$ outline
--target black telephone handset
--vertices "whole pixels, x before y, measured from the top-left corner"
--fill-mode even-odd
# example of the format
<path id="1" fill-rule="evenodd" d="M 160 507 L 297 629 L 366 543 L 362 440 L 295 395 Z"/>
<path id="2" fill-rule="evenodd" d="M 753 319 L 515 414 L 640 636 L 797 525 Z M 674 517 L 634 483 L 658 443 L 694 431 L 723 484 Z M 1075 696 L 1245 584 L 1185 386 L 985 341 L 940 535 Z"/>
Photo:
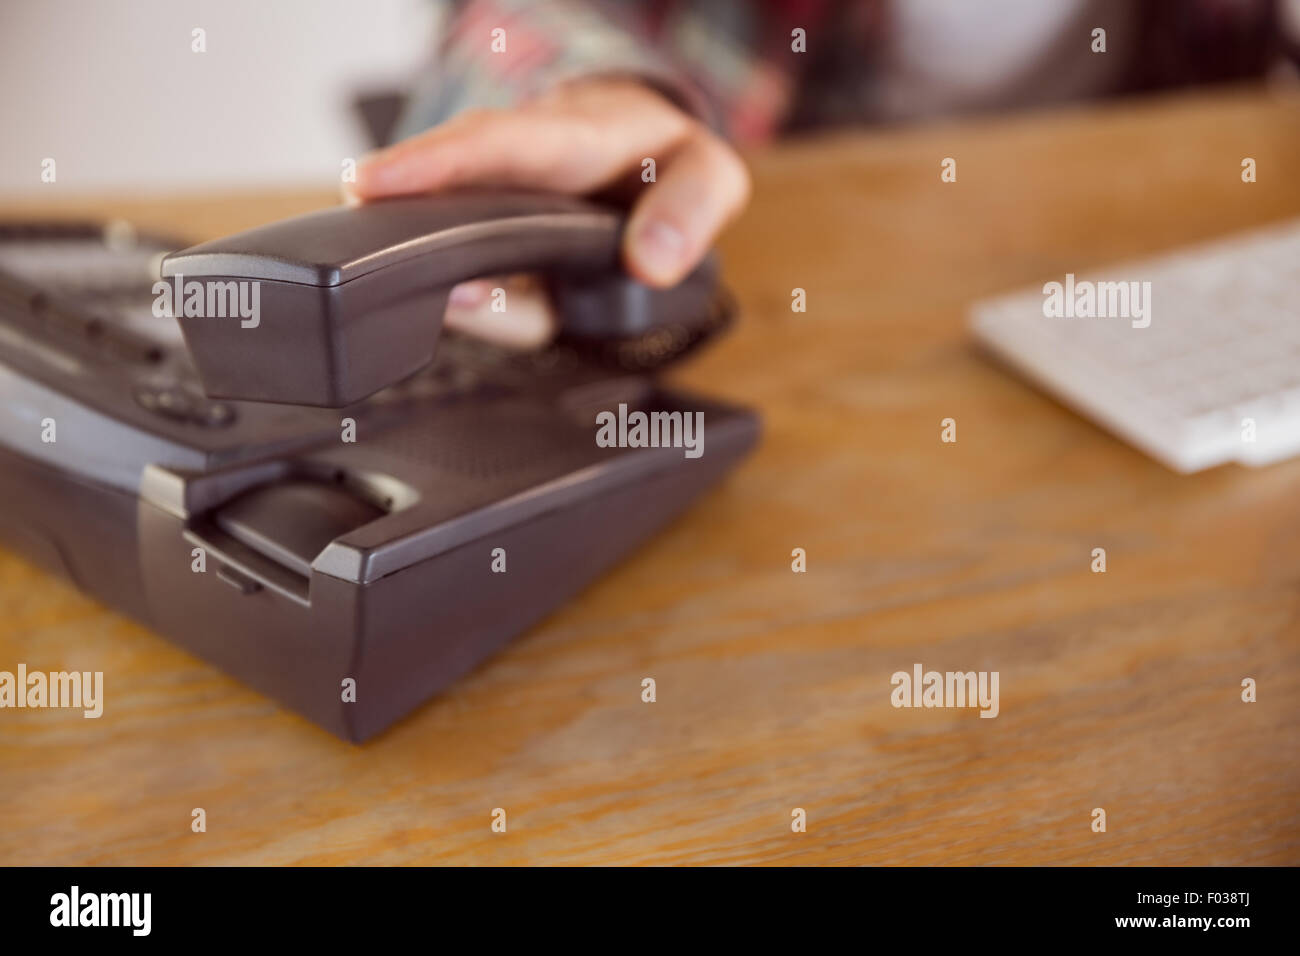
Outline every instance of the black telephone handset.
<path id="1" fill-rule="evenodd" d="M 626 275 L 619 264 L 624 215 L 618 210 L 579 199 L 548 194 L 470 192 L 389 200 L 311 213 L 182 250 L 165 258 L 161 274 L 175 289 L 173 307 L 206 392 L 213 397 L 332 407 L 346 406 L 412 374 L 432 361 L 449 290 L 457 283 L 480 276 L 536 271 L 545 274 L 559 311 L 562 334 L 575 342 L 629 342 L 660 334 L 679 343 L 717 318 L 719 298 L 714 264 L 710 258 L 673 290 L 653 290 Z"/>

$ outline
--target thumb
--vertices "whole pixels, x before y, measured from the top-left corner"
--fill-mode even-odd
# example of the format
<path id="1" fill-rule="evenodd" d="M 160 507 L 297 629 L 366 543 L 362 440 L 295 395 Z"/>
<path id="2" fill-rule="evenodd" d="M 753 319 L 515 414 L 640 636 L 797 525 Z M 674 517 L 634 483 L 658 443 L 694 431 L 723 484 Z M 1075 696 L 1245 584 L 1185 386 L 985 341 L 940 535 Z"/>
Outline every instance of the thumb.
<path id="1" fill-rule="evenodd" d="M 676 284 L 705 256 L 720 230 L 745 206 L 751 191 L 749 175 L 742 161 L 727 145 L 703 129 L 675 152 L 665 171 L 634 206 L 625 234 L 623 253 L 627 268 L 635 277 L 652 286 L 663 287 Z"/>

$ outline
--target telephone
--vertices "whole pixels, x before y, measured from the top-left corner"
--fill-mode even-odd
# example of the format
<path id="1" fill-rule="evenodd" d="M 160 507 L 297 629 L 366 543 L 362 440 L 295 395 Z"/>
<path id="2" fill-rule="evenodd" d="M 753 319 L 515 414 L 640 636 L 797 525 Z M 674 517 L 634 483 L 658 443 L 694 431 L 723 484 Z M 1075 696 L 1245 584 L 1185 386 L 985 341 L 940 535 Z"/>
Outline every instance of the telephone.
<path id="1" fill-rule="evenodd" d="M 561 604 L 721 479 L 756 444 L 760 425 L 754 412 L 663 387 L 656 374 L 725 329 L 734 310 L 710 259 L 673 290 L 652 290 L 626 276 L 618 265 L 622 213 L 584 200 L 542 194 L 480 192 L 394 200 L 309 214 L 168 254 L 177 244 L 114 224 L 0 223 L 0 541 L 347 740 L 362 742 L 398 720 Z M 440 330 L 447 292 L 464 279 L 520 271 L 542 271 L 561 315 L 558 339 L 539 352 L 515 352 Z M 596 441 L 598 418 L 649 424 L 652 441 Z M 694 458 L 673 445 L 673 424 L 685 421 L 708 435 Z"/>

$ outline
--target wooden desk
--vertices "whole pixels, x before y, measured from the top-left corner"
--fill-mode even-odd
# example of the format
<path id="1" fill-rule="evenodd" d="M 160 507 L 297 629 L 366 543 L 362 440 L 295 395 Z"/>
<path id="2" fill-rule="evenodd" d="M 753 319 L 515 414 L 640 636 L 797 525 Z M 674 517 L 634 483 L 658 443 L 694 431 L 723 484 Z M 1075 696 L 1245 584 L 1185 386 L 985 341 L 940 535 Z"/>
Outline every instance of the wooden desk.
<path id="1" fill-rule="evenodd" d="M 1186 478 L 1172 474 L 998 368 L 975 351 L 964 326 L 967 303 L 982 295 L 1300 213 L 1300 99 L 1250 91 L 1043 116 L 812 140 L 754 157 L 757 199 L 724 248 L 747 317 L 733 336 L 681 374 L 682 380 L 762 407 L 767 439 L 745 468 L 642 551 L 471 677 L 365 748 L 351 748 L 13 557 L 0 555 L 0 666 L 105 671 L 107 708 L 98 722 L 64 711 L 0 711 L 0 863 L 360 863 L 1207 864 L 1300 862 L 1300 460 L 1259 471 L 1228 467 Z M 64 212 L 125 215 L 209 237 L 331 201 L 325 194 L 174 202 L 76 202 Z M 939 670 L 999 670 L 1001 714 L 892 708 L 889 676 L 918 662 Z M 1107 548 L 1109 572 L 1089 573 L 1091 548 Z M 958 159 L 958 183 L 940 183 L 940 159 Z M 1240 182 L 1241 157 L 1258 160 L 1259 183 Z M 958 420 L 958 443 L 939 442 L 942 418 Z M 492 808 L 507 808 L 508 833 L 490 832 Z M 791 833 L 791 808 L 807 809 L 808 833 Z M 791 314 L 792 288 L 807 289 L 808 313 Z M 1257 679 L 1259 703 L 1242 703 L 1239 682 Z M 657 679 L 658 702 L 640 702 L 642 677 Z M 791 573 L 793 547 L 808 550 L 808 573 Z M 206 808 L 208 832 L 191 833 L 191 808 Z M 1108 832 L 1092 833 L 1090 811 L 1106 808 Z"/>

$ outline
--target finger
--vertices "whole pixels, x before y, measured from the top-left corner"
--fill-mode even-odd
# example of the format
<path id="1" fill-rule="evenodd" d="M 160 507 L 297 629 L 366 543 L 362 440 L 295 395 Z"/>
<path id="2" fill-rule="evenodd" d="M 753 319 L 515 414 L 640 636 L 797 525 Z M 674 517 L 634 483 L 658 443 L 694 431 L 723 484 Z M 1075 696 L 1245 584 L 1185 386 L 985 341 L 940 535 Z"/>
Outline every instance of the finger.
<path id="1" fill-rule="evenodd" d="M 473 280 L 456 286 L 450 295 L 443 322 L 450 328 L 509 348 L 526 349 L 539 347 L 553 337 L 557 323 L 550 300 L 541 284 L 534 277 L 519 277 Z"/>
<path id="2" fill-rule="evenodd" d="M 745 207 L 751 191 L 750 175 L 739 157 L 720 140 L 702 128 L 671 155 L 657 182 L 651 185 L 632 211 L 625 234 L 623 253 L 627 268 L 635 277 L 650 285 L 661 287 L 676 284 L 703 258 L 721 229 Z"/>
<path id="3" fill-rule="evenodd" d="M 593 104 L 590 97 L 555 106 L 544 104 L 513 110 L 473 111 L 362 161 L 349 193 L 363 200 L 475 185 L 517 186 L 568 193 L 583 193 L 604 187 L 642 159 L 668 149 L 685 134 L 689 126 L 685 117 L 650 91 L 638 91 L 654 99 L 649 104 L 641 99 Z M 597 110 L 605 106 L 610 110 L 603 116 Z"/>

